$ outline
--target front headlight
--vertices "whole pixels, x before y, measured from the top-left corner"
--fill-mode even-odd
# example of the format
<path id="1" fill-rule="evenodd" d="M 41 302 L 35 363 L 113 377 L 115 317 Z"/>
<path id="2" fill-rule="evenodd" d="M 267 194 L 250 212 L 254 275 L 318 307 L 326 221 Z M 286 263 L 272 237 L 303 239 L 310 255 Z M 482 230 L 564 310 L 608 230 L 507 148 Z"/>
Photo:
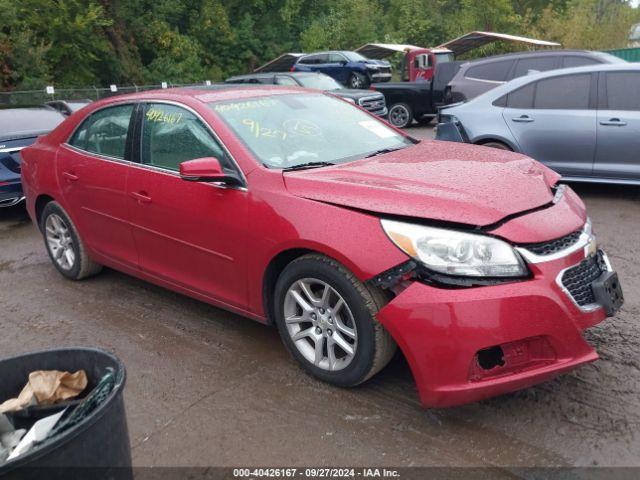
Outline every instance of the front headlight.
<path id="1" fill-rule="evenodd" d="M 433 271 L 451 275 L 473 277 L 522 277 L 528 275 L 528 270 L 521 259 L 512 246 L 505 242 L 492 237 L 383 219 L 381 223 L 386 233 L 396 246 L 429 269 Z"/>

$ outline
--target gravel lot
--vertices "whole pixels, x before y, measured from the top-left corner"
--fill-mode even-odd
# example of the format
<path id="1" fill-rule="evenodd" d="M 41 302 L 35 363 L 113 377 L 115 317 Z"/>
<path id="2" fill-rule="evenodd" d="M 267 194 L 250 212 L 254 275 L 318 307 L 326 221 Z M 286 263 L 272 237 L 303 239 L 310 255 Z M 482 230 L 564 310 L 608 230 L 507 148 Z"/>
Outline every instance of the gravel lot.
<path id="1" fill-rule="evenodd" d="M 125 395 L 135 465 L 205 466 L 210 465 L 268 465 L 495 466 L 497 476 L 510 477 L 508 466 L 609 465 L 640 466 L 640 298 L 640 187 L 574 186 L 587 203 L 600 241 L 619 273 L 627 301 L 621 313 L 585 333 L 602 357 L 598 362 L 531 389 L 463 407 L 441 410 L 422 410 L 408 368 L 401 356 L 371 381 L 356 389 L 346 390 L 329 387 L 303 374 L 285 351 L 273 329 L 110 270 L 79 284 L 64 280 L 51 266 L 40 237 L 21 209 L 0 210 L 0 254 L 1 356 L 60 346 L 93 345 L 115 352 L 128 367 L 128 382 Z M 413 128 L 410 133 L 423 138 L 431 136 L 431 129 Z"/>

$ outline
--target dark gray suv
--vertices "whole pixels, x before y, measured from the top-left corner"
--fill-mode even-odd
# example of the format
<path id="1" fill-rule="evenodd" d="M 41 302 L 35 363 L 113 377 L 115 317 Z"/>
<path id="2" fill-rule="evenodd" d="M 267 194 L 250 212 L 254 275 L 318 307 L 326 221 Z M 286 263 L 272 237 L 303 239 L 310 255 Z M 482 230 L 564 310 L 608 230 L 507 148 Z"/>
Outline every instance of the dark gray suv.
<path id="1" fill-rule="evenodd" d="M 624 60 L 609 54 L 601 52 L 574 50 L 551 50 L 499 55 L 473 61 L 463 64 L 458 72 L 448 85 L 445 94 L 446 103 L 455 103 L 469 100 L 513 79 L 526 75 L 531 72 L 540 72 L 558 69 L 603 64 L 626 63 Z"/>

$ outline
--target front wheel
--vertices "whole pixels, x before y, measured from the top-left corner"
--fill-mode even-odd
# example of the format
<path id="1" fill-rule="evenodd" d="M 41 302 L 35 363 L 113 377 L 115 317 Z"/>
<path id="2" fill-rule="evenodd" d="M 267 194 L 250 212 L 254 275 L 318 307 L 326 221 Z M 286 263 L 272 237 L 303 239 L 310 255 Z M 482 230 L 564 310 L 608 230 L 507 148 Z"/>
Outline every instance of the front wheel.
<path id="1" fill-rule="evenodd" d="M 75 226 L 63 208 L 56 202 L 50 202 L 45 207 L 42 213 L 40 227 L 44 237 L 46 247 L 52 262 L 58 271 L 64 276 L 73 280 L 79 280 L 98 273 L 102 270 L 102 266 L 93 261 L 87 254 L 86 248 L 79 235 Z"/>
<path id="2" fill-rule="evenodd" d="M 325 256 L 310 253 L 295 260 L 286 267 L 278 280 L 275 291 L 275 320 L 283 342 L 293 356 L 306 371 L 321 380 L 342 387 L 354 386 L 363 382 L 382 369 L 389 361 L 395 352 L 396 344 L 388 333 L 374 316 L 384 303 L 381 292 L 369 289 L 341 264 Z"/>
<path id="3" fill-rule="evenodd" d="M 404 128 L 410 125 L 412 121 L 413 117 L 411 108 L 408 104 L 404 103 L 398 103 L 393 105 L 389 108 L 388 117 L 389 122 L 394 126 L 398 128 Z"/>
<path id="4" fill-rule="evenodd" d="M 350 76 L 348 82 L 349 88 L 354 89 L 363 89 L 368 87 L 368 83 L 367 79 L 364 75 L 354 72 Z"/>

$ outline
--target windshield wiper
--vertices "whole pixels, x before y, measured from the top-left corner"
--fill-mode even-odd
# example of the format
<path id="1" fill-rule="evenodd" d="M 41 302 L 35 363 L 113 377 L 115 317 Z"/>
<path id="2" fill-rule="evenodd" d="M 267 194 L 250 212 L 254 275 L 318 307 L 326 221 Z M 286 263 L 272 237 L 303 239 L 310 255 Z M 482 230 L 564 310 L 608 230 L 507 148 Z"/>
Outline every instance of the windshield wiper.
<path id="1" fill-rule="evenodd" d="M 321 161 L 311 162 L 305 163 L 283 168 L 283 171 L 289 171 L 306 169 L 311 168 L 315 168 L 327 166 L 332 166 L 336 163 Z"/>
<path id="2" fill-rule="evenodd" d="M 399 147 L 397 148 L 384 148 L 373 152 L 365 156 L 364 158 L 368 158 L 380 155 L 390 153 L 407 147 Z"/>

